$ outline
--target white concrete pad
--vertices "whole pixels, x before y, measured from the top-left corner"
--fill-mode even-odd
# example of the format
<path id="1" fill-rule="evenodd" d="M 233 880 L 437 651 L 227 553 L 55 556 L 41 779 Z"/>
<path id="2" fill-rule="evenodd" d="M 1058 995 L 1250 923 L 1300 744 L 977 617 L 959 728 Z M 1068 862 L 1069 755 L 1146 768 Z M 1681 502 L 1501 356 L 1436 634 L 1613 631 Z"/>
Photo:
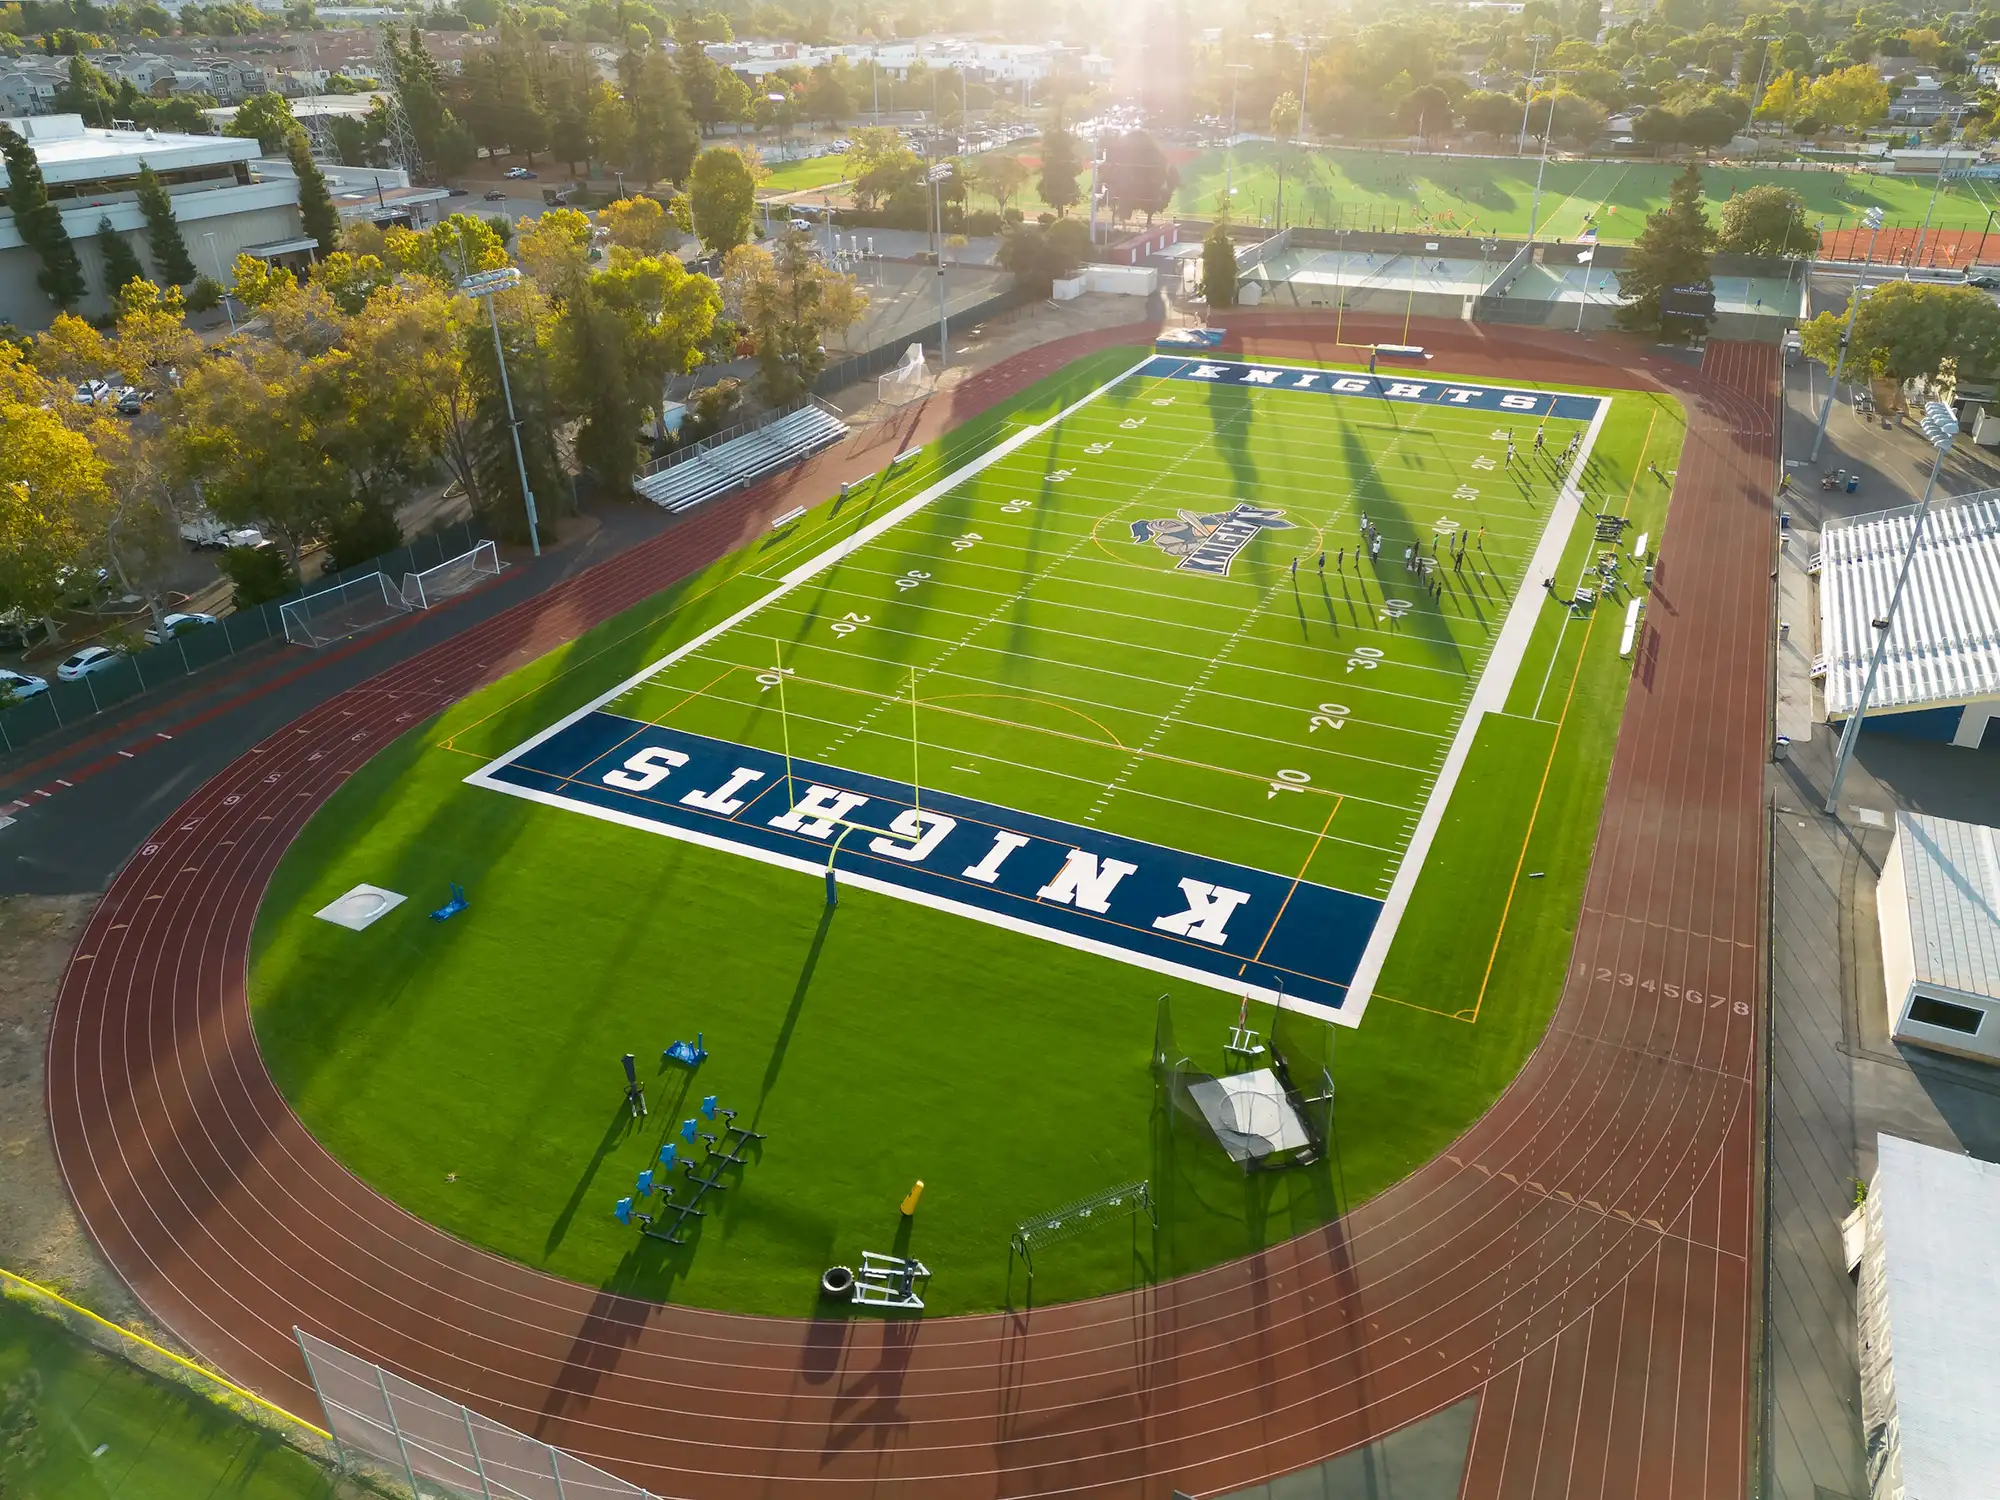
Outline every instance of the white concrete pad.
<path id="1" fill-rule="evenodd" d="M 319 918 L 355 931 L 363 930 L 407 899 L 404 895 L 365 883 L 355 887 L 314 914 Z"/>

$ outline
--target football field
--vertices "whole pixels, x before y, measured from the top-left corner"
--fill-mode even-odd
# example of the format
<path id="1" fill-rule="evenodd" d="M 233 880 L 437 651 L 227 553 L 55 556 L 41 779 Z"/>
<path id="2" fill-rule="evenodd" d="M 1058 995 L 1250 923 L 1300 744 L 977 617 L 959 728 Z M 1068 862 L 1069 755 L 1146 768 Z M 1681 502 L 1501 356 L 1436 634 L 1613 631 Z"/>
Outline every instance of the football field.
<path id="1" fill-rule="evenodd" d="M 477 784 L 845 881 L 1268 1001 L 1283 997 L 1357 1024 L 1475 733 L 1479 714 L 1503 705 L 1587 490 L 1592 445 L 1610 403 L 1595 397 L 1426 378 L 1157 354 L 914 491 L 890 468 L 851 488 L 840 504 L 866 512 L 841 542 L 774 550 L 761 566 L 765 595 L 470 777 Z"/>

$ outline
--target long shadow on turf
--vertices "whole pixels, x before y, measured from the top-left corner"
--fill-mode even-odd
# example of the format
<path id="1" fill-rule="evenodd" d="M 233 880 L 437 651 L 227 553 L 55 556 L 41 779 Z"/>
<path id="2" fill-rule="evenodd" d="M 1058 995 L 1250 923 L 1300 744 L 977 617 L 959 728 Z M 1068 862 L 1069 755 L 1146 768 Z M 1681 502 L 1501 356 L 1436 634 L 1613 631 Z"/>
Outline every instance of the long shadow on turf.
<path id="1" fill-rule="evenodd" d="M 544 1248 L 544 1258 L 553 1253 L 563 1240 L 586 1193 L 606 1157 L 626 1138 L 633 1133 L 636 1123 L 622 1100 L 608 1123 L 601 1139 L 587 1166 L 577 1182 L 568 1201 L 551 1226 Z"/>
<path id="2" fill-rule="evenodd" d="M 764 1104 L 775 1086 L 827 938 L 836 908 L 828 904 L 823 909 L 805 959 L 802 965 L 786 1015 L 774 1042 L 762 1081 L 752 1123 L 753 1129 L 761 1117 Z"/>

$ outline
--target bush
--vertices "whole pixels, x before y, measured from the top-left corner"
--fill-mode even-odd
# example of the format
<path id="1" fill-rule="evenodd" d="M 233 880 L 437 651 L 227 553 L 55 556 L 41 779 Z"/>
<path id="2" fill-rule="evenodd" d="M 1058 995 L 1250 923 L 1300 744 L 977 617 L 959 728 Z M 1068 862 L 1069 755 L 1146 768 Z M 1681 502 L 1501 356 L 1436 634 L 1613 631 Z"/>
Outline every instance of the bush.
<path id="1" fill-rule="evenodd" d="M 185 294 L 184 305 L 188 312 L 205 313 L 213 310 L 221 304 L 223 290 L 220 285 L 207 275 L 200 275 Z"/>
<path id="2" fill-rule="evenodd" d="M 223 550 L 220 560 L 220 571 L 232 582 L 234 609 L 244 612 L 270 601 L 283 598 L 295 591 L 297 580 L 288 558 L 276 547 L 236 547 Z"/>
<path id="3" fill-rule="evenodd" d="M 327 535 L 328 551 L 322 571 L 327 574 L 337 573 L 392 552 L 403 544 L 401 528 L 392 510 L 385 507 L 364 505 L 355 507 L 336 522 Z"/>
<path id="4" fill-rule="evenodd" d="M 1005 222 L 1001 214 L 990 210 L 979 210 L 964 214 L 962 220 L 963 234 L 972 237 L 986 237 L 999 235 Z"/>
<path id="5" fill-rule="evenodd" d="M 694 442 L 723 429 L 733 421 L 742 403 L 741 382 L 733 377 L 725 377 L 690 394 L 686 402 L 687 410 L 679 434 L 680 443 Z"/>

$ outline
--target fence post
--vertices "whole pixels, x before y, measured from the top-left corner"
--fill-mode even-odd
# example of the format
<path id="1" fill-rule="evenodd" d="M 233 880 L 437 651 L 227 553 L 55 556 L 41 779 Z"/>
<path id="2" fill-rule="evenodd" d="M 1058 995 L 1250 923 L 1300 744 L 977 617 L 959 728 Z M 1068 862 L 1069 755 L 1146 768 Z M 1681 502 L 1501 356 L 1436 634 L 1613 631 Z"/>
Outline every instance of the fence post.
<path id="1" fill-rule="evenodd" d="M 91 674 L 85 673 L 82 679 L 85 683 L 93 704 L 93 713 L 101 713 L 102 709 L 97 699 Z"/>
<path id="2" fill-rule="evenodd" d="M 559 1451 L 551 1444 L 545 1444 L 550 1458 L 552 1473 L 555 1479 L 557 1495 L 557 1500 L 565 1500 L 565 1492 L 560 1473 L 559 1458 Z"/>
<path id="3" fill-rule="evenodd" d="M 345 1468 L 346 1462 L 332 1410 L 326 1400 L 317 1378 L 317 1370 L 310 1353 L 306 1348 L 304 1331 L 295 1325 L 294 1333 L 307 1367 L 309 1377 L 320 1405 L 322 1414 L 327 1419 L 327 1429 L 335 1451 L 336 1467 Z"/>
<path id="4" fill-rule="evenodd" d="M 383 1397 L 392 1432 L 397 1442 L 400 1455 L 404 1464 L 414 1500 L 421 1500 L 411 1461 L 394 1412 L 393 1401 L 386 1385 L 386 1377 L 382 1367 L 376 1366 L 379 1388 Z"/>
<path id="5" fill-rule="evenodd" d="M 6 714 L 0 711 L 0 750 L 10 754 L 12 750 L 11 740 L 6 731 L 5 722 Z"/>
<path id="6" fill-rule="evenodd" d="M 188 661 L 184 642 L 177 633 L 173 638 L 175 644 L 182 658 L 184 671 L 184 675 L 191 675 L 192 669 Z"/>
<path id="7" fill-rule="evenodd" d="M 138 662 L 138 653 L 134 652 L 126 658 L 131 665 L 140 687 L 142 693 L 148 689 Z"/>
<path id="8" fill-rule="evenodd" d="M 485 1500 L 492 1500 L 492 1493 L 483 1466 L 483 1459 L 479 1451 L 476 1435 L 470 1421 L 470 1409 L 461 1404 L 460 1408 L 466 1431 L 476 1473 L 479 1479 Z"/>

